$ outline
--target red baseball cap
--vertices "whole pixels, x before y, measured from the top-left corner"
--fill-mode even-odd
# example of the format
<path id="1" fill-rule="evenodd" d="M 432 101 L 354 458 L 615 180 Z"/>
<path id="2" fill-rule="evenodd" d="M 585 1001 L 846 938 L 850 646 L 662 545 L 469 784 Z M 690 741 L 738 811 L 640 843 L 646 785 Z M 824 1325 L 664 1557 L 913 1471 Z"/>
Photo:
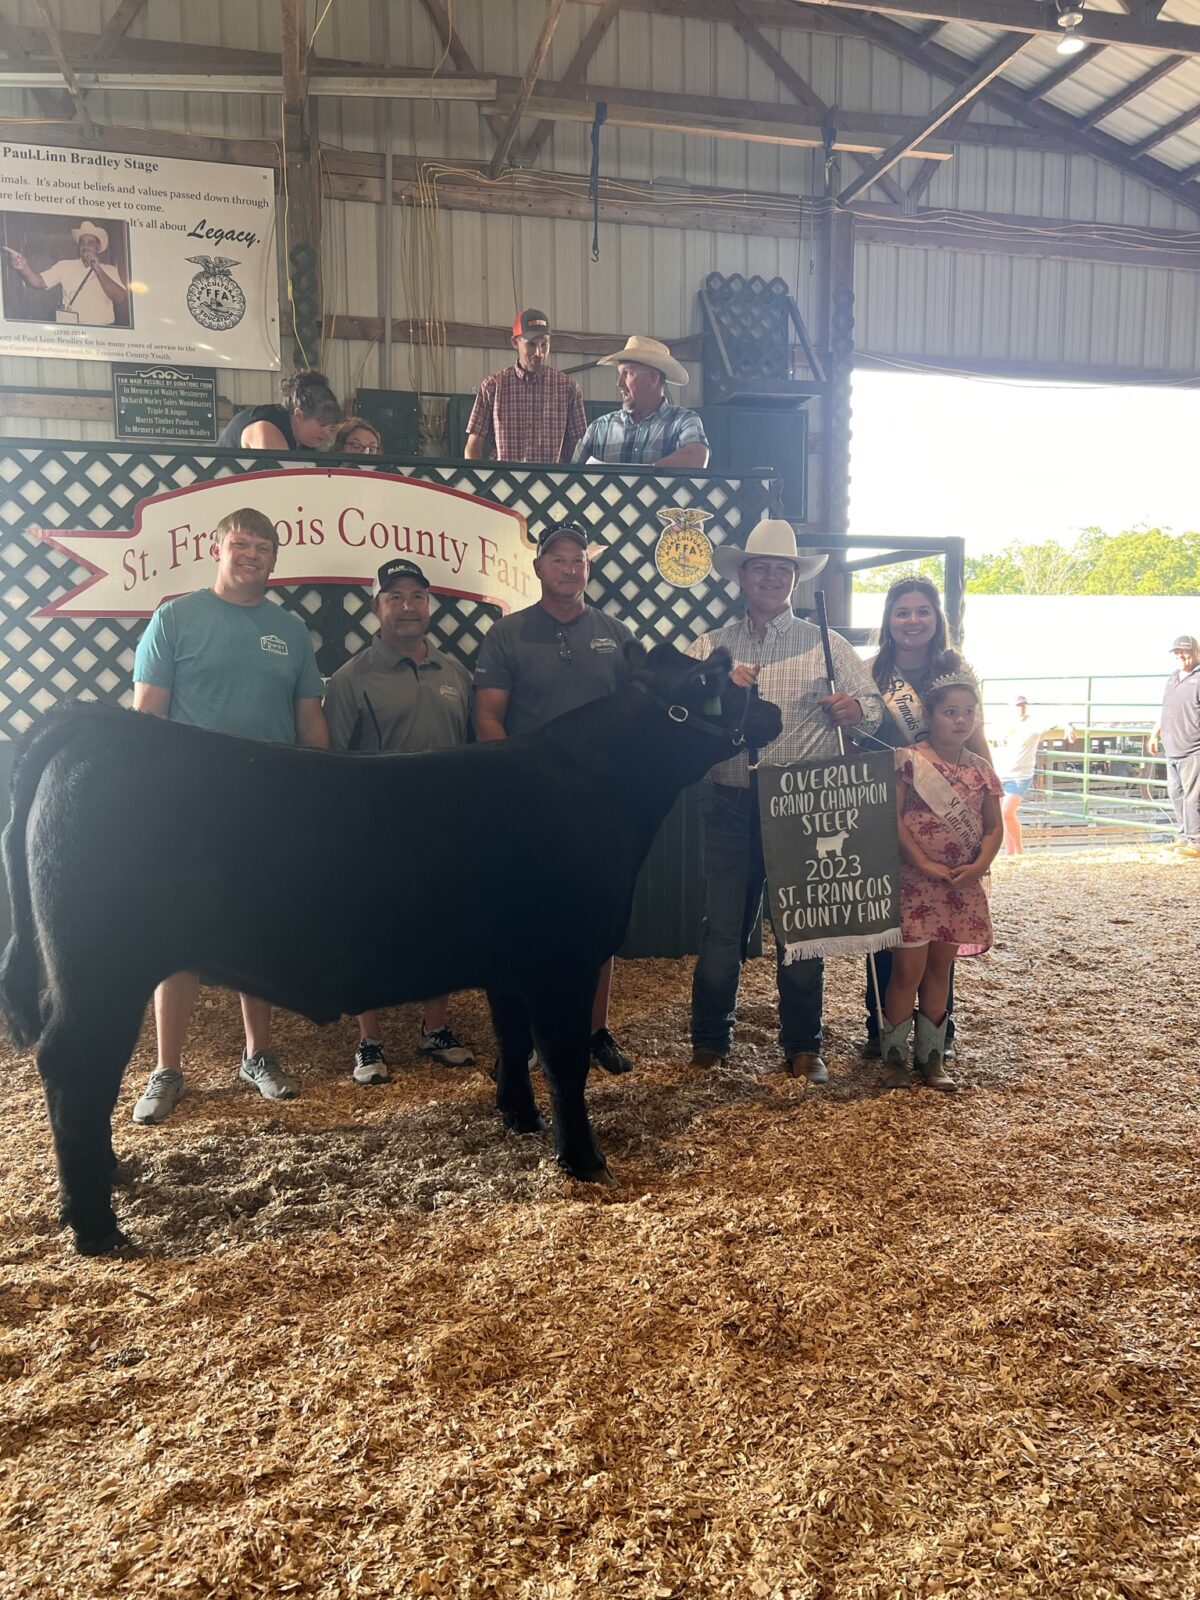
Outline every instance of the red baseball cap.
<path id="1" fill-rule="evenodd" d="M 542 335 L 549 335 L 551 331 L 550 322 L 547 316 L 543 311 L 535 309 L 527 309 L 517 314 L 513 321 L 512 337 L 536 338 Z"/>

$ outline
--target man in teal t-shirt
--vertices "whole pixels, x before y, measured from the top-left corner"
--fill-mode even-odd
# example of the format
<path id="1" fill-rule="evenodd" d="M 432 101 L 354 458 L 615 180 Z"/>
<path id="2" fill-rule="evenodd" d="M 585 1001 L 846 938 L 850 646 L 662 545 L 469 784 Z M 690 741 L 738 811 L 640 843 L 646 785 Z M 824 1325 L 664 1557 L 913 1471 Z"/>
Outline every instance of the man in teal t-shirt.
<path id="1" fill-rule="evenodd" d="M 308 631 L 301 619 L 266 598 L 267 583 L 278 556 L 278 537 L 272 522 L 258 510 L 246 509 L 227 515 L 217 526 L 217 576 L 212 588 L 180 597 L 158 608 L 138 645 L 134 669 L 134 708 L 184 723 L 246 738 L 329 748 L 329 738 L 321 707 L 322 683 Z M 182 1049 L 200 983 L 196 973 L 176 973 L 159 985 L 154 997 L 159 1062 L 133 1112 L 135 1122 L 154 1125 L 168 1118 L 183 1093 Z M 239 1074 L 269 1099 L 290 1099 L 296 1094 L 296 1081 L 282 1070 L 271 1045 L 271 1008 L 265 1000 L 242 994 L 240 998 L 247 1042 Z"/>

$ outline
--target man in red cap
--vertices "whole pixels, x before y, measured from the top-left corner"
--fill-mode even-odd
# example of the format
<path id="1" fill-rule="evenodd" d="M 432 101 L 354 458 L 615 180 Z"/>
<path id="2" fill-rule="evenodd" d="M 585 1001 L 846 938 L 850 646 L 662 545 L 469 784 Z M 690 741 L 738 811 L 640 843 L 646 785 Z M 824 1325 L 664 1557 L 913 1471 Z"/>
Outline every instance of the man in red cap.
<path id="1" fill-rule="evenodd" d="M 576 381 L 548 366 L 551 332 L 548 316 L 538 309 L 526 309 L 518 314 L 512 326 L 512 343 L 517 353 L 517 363 L 487 377 L 479 387 L 468 424 L 465 453 L 468 460 L 493 458 L 503 461 L 550 463 L 570 461 L 587 427 L 581 391 Z"/>

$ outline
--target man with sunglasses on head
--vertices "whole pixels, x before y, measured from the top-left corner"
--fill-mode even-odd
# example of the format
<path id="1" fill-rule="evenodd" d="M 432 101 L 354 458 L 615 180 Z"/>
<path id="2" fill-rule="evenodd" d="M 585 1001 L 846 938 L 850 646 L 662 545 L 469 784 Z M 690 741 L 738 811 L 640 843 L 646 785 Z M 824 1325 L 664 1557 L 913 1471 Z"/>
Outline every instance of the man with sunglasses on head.
<path id="1" fill-rule="evenodd" d="M 534 567 L 542 590 L 538 602 L 493 624 L 479 652 L 475 671 L 474 730 L 480 743 L 535 732 L 556 717 L 618 690 L 626 679 L 625 645 L 633 636 L 621 621 L 587 603 L 585 596 L 593 553 L 586 529 L 575 523 L 552 523 L 539 536 Z M 624 1073 L 633 1067 L 608 1029 L 607 1016 L 612 960 L 602 969 L 593 1009 L 591 1058 L 609 1073 Z"/>

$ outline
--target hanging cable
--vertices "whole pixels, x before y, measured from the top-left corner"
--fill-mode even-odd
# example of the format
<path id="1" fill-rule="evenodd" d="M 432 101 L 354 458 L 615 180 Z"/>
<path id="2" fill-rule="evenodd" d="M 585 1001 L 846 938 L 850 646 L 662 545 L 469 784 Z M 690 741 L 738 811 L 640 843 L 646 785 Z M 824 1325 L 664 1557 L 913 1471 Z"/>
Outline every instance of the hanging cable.
<path id="1" fill-rule="evenodd" d="M 591 252 L 591 260 L 598 263 L 600 256 L 598 231 L 599 227 L 600 194 L 599 190 L 600 130 L 607 118 L 607 104 L 603 100 L 596 104 L 591 134 L 591 147 L 592 151 L 589 181 L 589 194 L 593 207 L 593 232 Z"/>

